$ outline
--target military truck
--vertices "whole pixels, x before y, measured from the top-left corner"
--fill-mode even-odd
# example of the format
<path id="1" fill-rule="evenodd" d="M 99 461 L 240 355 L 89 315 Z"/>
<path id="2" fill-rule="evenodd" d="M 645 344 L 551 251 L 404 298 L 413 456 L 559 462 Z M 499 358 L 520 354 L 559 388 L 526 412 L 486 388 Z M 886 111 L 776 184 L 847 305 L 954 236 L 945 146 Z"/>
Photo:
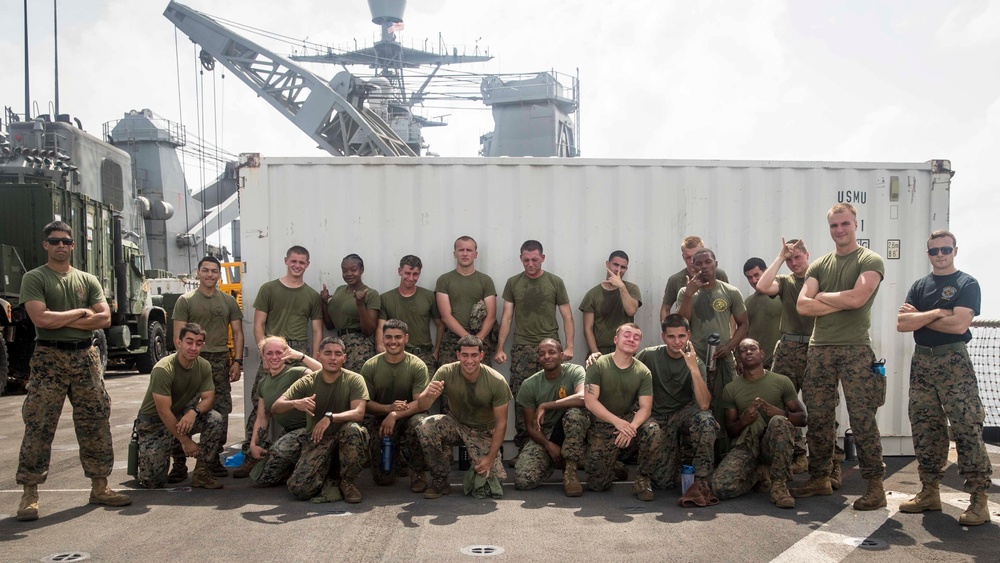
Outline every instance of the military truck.
<path id="1" fill-rule="evenodd" d="M 36 330 L 19 299 L 23 274 L 48 260 L 41 243 L 41 231 L 48 222 L 60 219 L 72 226 L 77 243 L 73 250 L 72 265 L 95 275 L 103 286 L 112 314 L 111 327 L 94 332 L 95 344 L 100 348 L 103 363 L 126 369 L 133 368 L 146 373 L 168 351 L 166 310 L 153 305 L 145 275 L 143 217 L 155 213 L 151 204 L 136 195 L 129 154 L 85 132 L 78 120 L 71 122 L 68 116 L 61 115 L 54 121 L 44 115 L 30 122 L 18 121 L 8 112 L 7 134 L 0 133 L 0 208 L 4 209 L 0 227 L 0 328 L 5 346 L 0 346 L 0 393 L 26 383 Z"/>

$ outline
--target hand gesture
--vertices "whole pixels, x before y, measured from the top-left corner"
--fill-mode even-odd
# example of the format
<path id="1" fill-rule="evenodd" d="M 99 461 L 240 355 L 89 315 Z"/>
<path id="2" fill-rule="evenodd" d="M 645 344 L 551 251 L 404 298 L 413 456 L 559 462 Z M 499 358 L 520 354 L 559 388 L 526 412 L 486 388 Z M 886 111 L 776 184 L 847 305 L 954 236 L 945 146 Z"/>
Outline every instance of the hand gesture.
<path id="1" fill-rule="evenodd" d="M 705 286 L 706 284 L 702 279 L 701 274 L 697 274 L 693 276 L 686 276 L 687 281 L 686 286 L 686 293 L 693 297 L 695 293 Z"/>
<path id="2" fill-rule="evenodd" d="M 436 398 L 442 394 L 444 389 L 444 381 L 438 380 L 430 382 L 428 386 L 427 391 L 429 395 Z"/>
<path id="3" fill-rule="evenodd" d="M 330 293 L 325 283 L 322 284 L 322 289 L 320 293 L 321 300 L 325 303 L 329 302 L 330 298 Z"/>
<path id="4" fill-rule="evenodd" d="M 313 415 L 316 407 L 315 398 L 315 394 L 308 397 L 294 401 L 294 405 L 296 409 L 305 412 L 310 415 Z"/>
<path id="5" fill-rule="evenodd" d="M 366 287 L 363 291 L 354 291 L 353 294 L 355 301 L 359 304 L 364 304 L 365 300 L 368 290 Z"/>
<path id="6" fill-rule="evenodd" d="M 606 281 L 610 284 L 617 289 L 621 289 L 625 287 L 625 285 L 620 275 L 620 274 L 614 272 L 610 269 L 606 268 L 608 276 Z"/>
<path id="7" fill-rule="evenodd" d="M 795 250 L 797 244 L 801 244 L 805 245 L 803 240 L 798 243 L 792 244 L 786 243 L 785 237 L 782 237 L 781 242 L 782 245 L 778 255 L 782 261 L 786 260 L 791 257 L 791 256 Z"/>
<path id="8" fill-rule="evenodd" d="M 759 417 L 755 401 L 755 403 L 745 410 L 743 414 L 740 417 L 740 421 L 744 426 L 748 426 L 758 419 L 758 415 Z"/>

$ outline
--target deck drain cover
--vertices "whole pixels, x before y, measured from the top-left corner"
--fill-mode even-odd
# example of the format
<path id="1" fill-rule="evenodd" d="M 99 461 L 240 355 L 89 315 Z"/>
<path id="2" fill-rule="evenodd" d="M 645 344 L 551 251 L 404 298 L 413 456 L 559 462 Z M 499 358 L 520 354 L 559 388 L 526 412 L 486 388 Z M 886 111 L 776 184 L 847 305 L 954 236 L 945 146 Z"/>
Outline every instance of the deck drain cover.
<path id="1" fill-rule="evenodd" d="M 883 550 L 888 548 L 888 544 L 886 542 L 879 540 L 867 538 L 849 538 L 843 541 L 849 545 L 863 549 L 870 550 Z"/>
<path id="2" fill-rule="evenodd" d="M 460 552 L 466 555 L 482 557 L 483 556 L 489 556 L 498 555 L 504 552 L 503 548 L 498 546 L 484 545 L 472 545 L 460 549 Z"/>
<path id="3" fill-rule="evenodd" d="M 90 553 L 82 552 L 70 551 L 72 552 L 66 552 L 54 554 L 41 559 L 42 562 L 72 562 L 90 559 Z"/>

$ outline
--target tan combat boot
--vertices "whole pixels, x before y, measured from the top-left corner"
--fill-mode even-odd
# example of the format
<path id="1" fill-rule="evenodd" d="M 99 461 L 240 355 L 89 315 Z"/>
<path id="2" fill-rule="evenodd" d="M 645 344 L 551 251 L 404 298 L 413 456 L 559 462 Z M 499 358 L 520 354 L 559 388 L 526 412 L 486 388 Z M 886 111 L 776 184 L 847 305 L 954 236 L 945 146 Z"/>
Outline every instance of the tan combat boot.
<path id="1" fill-rule="evenodd" d="M 192 477 L 191 488 L 219 489 L 223 488 L 223 484 L 218 481 L 208 468 L 208 467 L 203 461 L 198 460 Z"/>
<path id="2" fill-rule="evenodd" d="M 259 460 L 258 460 L 251 454 L 247 454 L 244 458 L 243 462 L 240 467 L 233 471 L 232 477 L 237 479 L 249 477 L 252 470 Z"/>
<path id="3" fill-rule="evenodd" d="M 567 497 L 580 497 L 583 493 L 583 489 L 578 477 L 577 470 L 577 463 L 574 461 L 566 461 L 563 473 L 563 478 L 564 490 Z"/>
<path id="4" fill-rule="evenodd" d="M 649 476 L 637 475 L 637 476 L 633 484 L 633 491 L 638 499 L 646 502 L 654 500 L 654 494 L 651 487 Z"/>
<path id="5" fill-rule="evenodd" d="M 887 506 L 886 495 L 881 477 L 876 477 L 868 480 L 868 486 L 865 495 L 855 501 L 853 504 L 854 509 L 861 511 L 873 510 Z"/>
<path id="6" fill-rule="evenodd" d="M 449 495 L 451 491 L 451 487 L 447 480 L 447 477 L 440 478 L 434 477 L 431 484 L 424 492 L 424 499 L 437 499 L 445 495 Z"/>
<path id="7" fill-rule="evenodd" d="M 796 498 L 805 498 L 818 495 L 825 496 L 832 495 L 832 489 L 829 477 L 810 477 L 808 481 L 803 485 L 799 487 L 794 487 L 789 490 L 791 495 Z"/>
<path id="8" fill-rule="evenodd" d="M 17 509 L 16 518 L 19 521 L 33 521 L 38 519 L 38 503 L 39 499 L 37 489 L 37 485 L 24 485 L 22 498 Z"/>
<path id="9" fill-rule="evenodd" d="M 795 508 L 795 502 L 788 490 L 787 483 L 783 480 L 777 479 L 779 480 L 773 480 L 770 492 L 770 501 L 780 508 Z"/>
<path id="10" fill-rule="evenodd" d="M 838 490 L 841 488 L 842 474 L 842 463 L 835 459 L 833 462 L 830 476 L 829 478 L 832 490 Z"/>
<path id="11" fill-rule="evenodd" d="M 975 526 L 983 524 L 991 520 L 988 504 L 987 492 L 976 492 L 971 495 L 970 500 L 970 507 L 959 517 L 959 524 L 967 526 Z"/>
<path id="12" fill-rule="evenodd" d="M 92 489 L 89 500 L 89 504 L 97 504 L 115 507 L 129 506 L 132 501 L 130 497 L 122 493 L 115 492 L 109 488 L 106 478 L 92 478 Z"/>
<path id="13" fill-rule="evenodd" d="M 772 481 L 769 467 L 765 465 L 758 465 L 755 471 L 757 479 L 757 482 L 754 488 L 755 492 L 768 492 L 772 490 Z"/>
<path id="14" fill-rule="evenodd" d="M 906 513 L 919 513 L 925 511 L 938 511 L 942 510 L 939 485 L 938 483 L 924 483 L 920 492 L 913 498 L 901 504 L 899 510 Z"/>
<path id="15" fill-rule="evenodd" d="M 796 455 L 793 460 L 790 467 L 790 472 L 793 474 L 800 474 L 808 472 L 808 459 L 805 453 L 801 453 L 803 454 Z"/>
<path id="16" fill-rule="evenodd" d="M 418 493 L 422 493 L 427 489 L 428 485 L 425 475 L 423 471 L 412 471 L 410 474 L 410 479 L 411 483 L 410 488 L 411 492 Z"/>
<path id="17" fill-rule="evenodd" d="M 356 486 L 351 479 L 342 478 L 340 485 L 340 490 L 343 496 L 345 502 L 353 504 L 360 503 L 362 499 L 361 491 Z"/>

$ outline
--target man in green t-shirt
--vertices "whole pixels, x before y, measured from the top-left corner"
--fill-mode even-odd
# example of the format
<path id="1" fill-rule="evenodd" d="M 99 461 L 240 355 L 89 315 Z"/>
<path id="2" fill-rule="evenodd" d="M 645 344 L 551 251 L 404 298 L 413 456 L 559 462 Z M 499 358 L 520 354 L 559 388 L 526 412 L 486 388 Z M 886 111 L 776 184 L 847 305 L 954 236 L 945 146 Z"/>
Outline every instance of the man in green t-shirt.
<path id="1" fill-rule="evenodd" d="M 765 354 L 764 363 L 765 368 L 771 367 L 774 350 L 780 336 L 780 324 L 782 312 L 781 301 L 757 289 L 758 281 L 766 268 L 764 261 L 758 257 L 752 257 L 745 262 L 743 272 L 753 292 L 745 301 L 749 323 L 748 337 L 758 341 Z"/>
<path id="2" fill-rule="evenodd" d="M 851 204 L 836 204 L 827 214 L 830 232 L 837 249 L 813 263 L 807 271 L 805 284 L 798 297 L 797 310 L 801 315 L 816 317 L 809 345 L 806 374 L 802 384 L 803 399 L 809 412 L 810 422 L 807 433 L 810 478 L 806 484 L 790 491 L 796 497 L 833 494 L 830 474 L 836 441 L 835 410 L 839 402 L 838 381 L 843 388 L 852 430 L 858 446 L 859 468 L 868 485 L 866 493 L 852 504 L 856 510 L 874 510 L 887 505 L 883 482 L 885 467 L 882 458 L 881 438 L 876 418 L 877 410 L 885 401 L 886 377 L 873 371 L 875 358 L 869 333 L 872 306 L 885 271 L 883 260 L 878 254 L 859 245 L 856 238 L 857 212 Z"/>
<path id="3" fill-rule="evenodd" d="M 302 450 L 291 476 L 287 479 L 287 488 L 300 500 L 310 500 L 324 489 L 328 476 L 340 476 L 339 489 L 346 503 L 360 503 L 362 496 L 355 483 L 366 459 L 369 440 L 368 431 L 361 425 L 369 395 L 363 378 L 358 374 L 342 368 L 347 356 L 344 342 L 336 337 L 327 337 L 321 341 L 319 349 L 322 369 L 307 375 L 295 382 L 272 406 L 271 413 L 280 414 L 296 409 L 307 414 L 306 433 L 302 437 Z"/>
<path id="4" fill-rule="evenodd" d="M 385 322 L 391 319 L 398 319 L 406 323 L 408 330 L 408 340 L 405 351 L 416 356 L 422 360 L 430 371 L 436 368 L 445 327 L 439 311 L 435 294 L 430 290 L 417 286 L 422 270 L 422 261 L 418 256 L 406 255 L 399 262 L 398 274 L 400 278 L 399 287 L 381 294 L 381 305 L 376 333 L 376 349 L 380 353 L 385 351 L 382 329 Z M 434 339 L 431 338 L 430 326 L 432 322 L 436 328 Z"/>
<path id="5" fill-rule="evenodd" d="M 167 472 L 173 447 L 178 441 L 186 456 L 198 458 L 190 486 L 216 490 L 223 487 L 208 469 L 208 461 L 219 456 L 224 438 L 222 434 L 222 416 L 213 409 L 215 390 L 210 363 L 200 356 L 206 337 L 205 330 L 195 323 L 186 323 L 178 332 L 178 351 L 160 360 L 151 371 L 148 389 L 139 409 L 137 430 L 139 451 L 137 480 L 142 487 L 159 488 L 167 484 Z M 200 443 L 196 444 L 190 437 L 200 433 Z"/>
<path id="6" fill-rule="evenodd" d="M 428 486 L 424 474 L 426 467 L 422 450 L 415 429 L 427 415 L 418 408 L 417 400 L 428 384 L 428 368 L 418 357 L 405 351 L 409 336 L 407 324 L 401 320 L 394 318 L 382 323 L 380 330 L 385 351 L 368 360 L 362 367 L 361 374 L 365 381 L 369 396 L 363 423 L 371 436 L 379 439 L 370 439 L 371 469 L 374 481 L 379 485 L 390 485 L 394 483 L 403 464 L 409 467 L 412 492 L 423 493 Z M 394 451 L 392 469 L 387 472 L 382 469 L 382 441 L 386 438 L 392 439 Z"/>
<path id="7" fill-rule="evenodd" d="M 659 319 L 661 323 L 672 312 L 676 312 L 678 291 L 686 285 L 689 279 L 696 276 L 698 272 L 693 263 L 694 254 L 705 247 L 703 240 L 697 236 L 689 236 L 684 238 L 680 246 L 682 258 L 686 267 L 669 277 L 665 288 L 660 310 Z M 719 280 L 728 283 L 728 277 L 725 271 L 717 268 L 716 276 Z"/>
<path id="8" fill-rule="evenodd" d="M 520 258 L 524 271 L 508 279 L 503 292 L 504 303 L 497 348 L 494 359 L 500 365 L 507 361 L 504 345 L 514 322 L 514 341 L 511 349 L 510 384 L 512 392 L 516 395 L 523 381 L 540 369 L 537 359 L 537 345 L 545 338 L 558 339 L 558 323 L 555 316 L 557 308 L 562 319 L 565 336 L 565 346 L 561 356 L 566 362 L 573 359 L 574 322 L 567 290 L 561 278 L 543 270 L 544 255 L 541 243 L 535 240 L 527 240 L 520 247 Z M 522 411 L 515 409 L 515 429 L 514 444 L 520 450 L 529 440 Z"/>
<path id="9" fill-rule="evenodd" d="M 637 285 L 623 280 L 624 275 L 628 269 L 629 257 L 623 250 L 612 251 L 606 264 L 606 279 L 586 293 L 579 308 L 583 313 L 585 339 L 590 353 L 610 354 L 614 349 L 613 343 L 615 331 L 622 324 L 634 322 L 634 316 L 642 303 L 640 290 Z"/>
<path id="10" fill-rule="evenodd" d="M 583 391 L 585 372 L 581 366 L 562 362 L 562 346 L 556 339 L 545 339 L 538 346 L 538 360 L 543 370 L 528 378 L 522 385 L 517 396 L 517 405 L 522 409 L 531 441 L 526 444 L 515 464 L 515 487 L 524 490 L 534 488 L 551 475 L 556 467 L 562 467 L 564 490 L 567 496 L 574 497 L 582 495 L 582 488 L 577 473 L 577 468 L 584 457 L 586 436 L 589 418 L 585 410 Z"/>
<path id="11" fill-rule="evenodd" d="M 231 383 L 240 380 L 243 362 L 244 342 L 242 323 L 243 315 L 234 297 L 218 290 L 217 285 L 221 275 L 221 263 L 216 257 L 206 256 L 199 262 L 197 272 L 200 287 L 183 295 L 178 299 L 171 316 L 175 347 L 179 349 L 179 333 L 184 324 L 192 322 L 202 327 L 207 333 L 205 344 L 200 355 L 211 363 L 215 390 L 214 410 L 222 416 L 224 441 L 228 438 L 229 416 L 232 410 Z M 168 475 L 168 483 L 182 482 L 187 476 L 186 459 L 179 446 L 174 448 L 172 469 Z M 217 478 L 230 475 L 216 457 L 209 464 L 209 469 Z M 232 334 L 235 357 L 230 363 L 229 340 L 230 330 Z"/>
<path id="12" fill-rule="evenodd" d="M 807 425 L 807 415 L 792 383 L 786 376 L 767 370 L 763 367 L 764 352 L 755 340 L 748 338 L 740 342 L 738 353 L 742 368 L 742 377 L 735 379 L 726 386 L 723 393 L 726 429 L 733 441 L 732 449 L 716 470 L 711 490 L 720 499 L 725 500 L 743 495 L 756 485 L 759 491 L 770 491 L 770 501 L 780 508 L 794 508 L 795 503 L 787 488 L 787 482 L 791 477 L 790 466 L 794 448 L 795 428 Z"/>
<path id="13" fill-rule="evenodd" d="M 428 416 L 416 429 L 431 476 L 432 482 L 423 493 L 426 499 L 436 499 L 451 492 L 448 477 L 451 468 L 452 446 L 465 444 L 478 475 L 499 480 L 506 477 L 499 454 L 507 427 L 508 404 L 512 398 L 510 389 L 502 375 L 488 366 L 482 365 L 485 347 L 478 337 L 470 334 L 460 338 L 457 362 L 446 364 L 438 369 L 432 381 L 418 398 L 418 410 L 427 410 L 439 396 L 447 396 L 450 413 Z"/>
<path id="14" fill-rule="evenodd" d="M 650 419 L 653 400 L 652 375 L 647 367 L 633 358 L 641 342 L 642 333 L 636 324 L 628 323 L 618 328 L 615 338 L 615 351 L 598 359 L 587 368 L 585 383 L 585 406 L 591 414 L 591 423 L 588 429 L 586 467 L 588 488 L 593 491 L 604 491 L 610 488 L 615 474 L 614 468 L 622 452 L 638 449 L 638 472 L 632 490 L 640 500 L 649 501 L 655 499 L 651 487 L 651 480 L 661 440 L 660 427 Z"/>
<path id="15" fill-rule="evenodd" d="M 478 244 L 471 236 L 462 236 L 455 240 L 453 254 L 456 261 L 456 269 L 440 276 L 436 281 L 435 293 L 438 310 L 447 329 L 443 335 L 439 352 L 439 360 L 441 364 L 453 362 L 459 351 L 458 340 L 466 335 L 471 334 L 480 339 L 486 347 L 487 351 L 483 361 L 489 366 L 492 356 L 489 336 L 496 323 L 496 289 L 491 277 L 475 268 L 475 261 L 478 256 Z M 480 302 L 478 309 L 482 312 L 482 318 L 478 320 L 478 328 L 473 326 L 473 311 Z"/>

